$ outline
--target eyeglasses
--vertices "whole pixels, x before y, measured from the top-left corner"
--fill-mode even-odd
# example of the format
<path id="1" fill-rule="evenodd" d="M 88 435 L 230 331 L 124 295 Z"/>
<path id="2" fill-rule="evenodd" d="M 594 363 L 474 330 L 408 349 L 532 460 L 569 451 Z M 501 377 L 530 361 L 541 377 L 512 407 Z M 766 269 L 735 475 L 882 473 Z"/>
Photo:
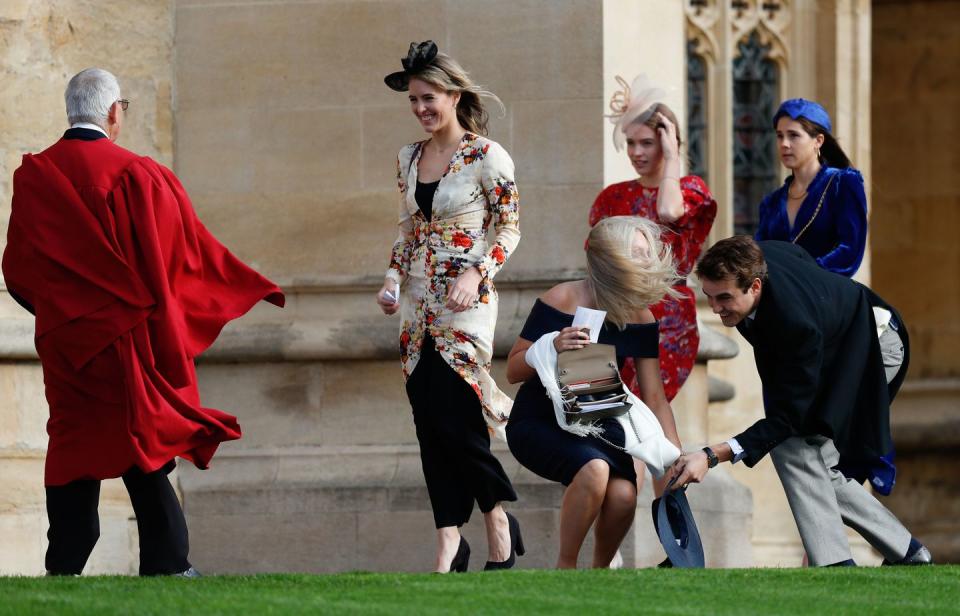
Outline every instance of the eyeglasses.
<path id="1" fill-rule="evenodd" d="M 125 111 L 127 110 L 130 102 L 128 99 L 120 99 L 116 102 L 120 103 L 121 108 L 124 112 Z"/>

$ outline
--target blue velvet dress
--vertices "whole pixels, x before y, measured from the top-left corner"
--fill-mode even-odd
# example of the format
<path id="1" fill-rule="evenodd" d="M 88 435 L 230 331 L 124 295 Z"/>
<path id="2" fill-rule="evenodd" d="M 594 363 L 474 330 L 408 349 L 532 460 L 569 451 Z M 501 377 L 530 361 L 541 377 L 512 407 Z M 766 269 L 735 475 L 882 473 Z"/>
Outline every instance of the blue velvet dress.
<path id="1" fill-rule="evenodd" d="M 790 226 L 787 211 L 787 194 L 793 178 L 789 177 L 781 187 L 765 196 L 759 207 L 759 223 L 755 240 L 778 240 L 792 242 L 813 217 L 822 195 L 823 207 L 796 243 L 807 251 L 824 269 L 849 277 L 856 273 L 863 259 L 867 232 L 867 210 L 863 179 L 859 171 L 852 168 L 841 169 L 823 166 L 809 186 L 807 194 L 797 214 L 794 225 Z"/>
<path id="2" fill-rule="evenodd" d="M 509 448 L 516 459 L 525 467 L 544 478 L 568 485 L 583 465 L 594 459 L 604 460 L 610 467 L 611 476 L 617 476 L 635 482 L 636 476 L 632 456 L 595 437 L 581 437 L 565 431 L 557 423 L 552 403 L 537 375 L 524 382 L 517 393 L 506 431 Z M 652 358 L 658 356 L 659 342 L 659 324 L 629 324 L 623 331 L 606 322 L 598 342 L 615 345 L 619 363 L 627 357 Z M 537 299 L 519 336 L 534 343 L 545 333 L 556 331 L 572 325 L 573 315 L 561 311 Z M 619 446 L 624 445 L 624 434 L 621 424 L 615 419 L 607 419 L 600 422 L 604 429 L 603 438 Z"/>

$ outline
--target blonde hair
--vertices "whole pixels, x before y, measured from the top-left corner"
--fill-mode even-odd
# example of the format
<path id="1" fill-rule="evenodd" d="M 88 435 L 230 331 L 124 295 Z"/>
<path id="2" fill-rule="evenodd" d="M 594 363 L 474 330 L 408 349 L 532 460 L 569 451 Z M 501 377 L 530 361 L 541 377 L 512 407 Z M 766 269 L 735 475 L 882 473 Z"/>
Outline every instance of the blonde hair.
<path id="1" fill-rule="evenodd" d="M 622 329 L 635 317 L 636 312 L 658 302 L 666 296 L 679 297 L 672 287 L 678 279 L 670 248 L 660 241 L 661 228 L 655 223 L 645 218 L 634 216 L 617 216 L 602 220 L 592 228 L 588 237 L 587 254 L 587 268 L 588 280 L 594 292 L 597 308 L 607 312 L 607 319 Z M 643 235 L 649 247 L 645 253 L 637 254 L 632 250 L 637 232 Z"/>
<path id="2" fill-rule="evenodd" d="M 501 100 L 494 94 L 473 83 L 469 75 L 456 60 L 440 51 L 428 65 L 409 78 L 418 79 L 449 92 L 457 92 L 461 96 L 457 106 L 457 118 L 461 126 L 472 133 L 486 136 L 489 117 L 480 97 L 492 99 L 499 107 L 502 116 L 505 112 L 505 108 Z"/>

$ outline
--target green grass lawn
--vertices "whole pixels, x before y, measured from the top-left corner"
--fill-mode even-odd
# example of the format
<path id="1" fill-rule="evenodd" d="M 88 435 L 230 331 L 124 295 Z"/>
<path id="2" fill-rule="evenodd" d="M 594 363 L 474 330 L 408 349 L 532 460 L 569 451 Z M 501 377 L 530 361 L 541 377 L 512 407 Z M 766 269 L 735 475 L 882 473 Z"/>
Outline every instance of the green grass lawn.
<path id="1" fill-rule="evenodd" d="M 199 580 L 122 577 L 55 578 L 0 578 L 0 614 L 135 614 L 139 615 L 216 614 L 418 614 L 576 614 L 586 616 L 613 614 L 688 614 L 697 616 L 771 614 L 960 614 L 960 565 L 914 568 L 682 570 L 516 571 L 453 575 L 353 573 L 334 575 L 209 576 Z"/>

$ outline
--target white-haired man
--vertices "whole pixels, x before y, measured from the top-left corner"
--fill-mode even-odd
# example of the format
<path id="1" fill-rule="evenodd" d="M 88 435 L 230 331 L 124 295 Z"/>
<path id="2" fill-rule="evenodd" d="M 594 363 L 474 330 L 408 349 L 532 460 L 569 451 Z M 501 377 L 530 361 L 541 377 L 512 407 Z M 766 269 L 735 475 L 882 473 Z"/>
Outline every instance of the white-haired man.
<path id="1" fill-rule="evenodd" d="M 25 156 L 16 174 L 3 271 L 9 293 L 36 317 L 35 345 L 42 365 L 50 416 L 47 426 L 49 439 L 45 469 L 49 543 L 45 563 L 49 575 L 80 575 L 99 536 L 98 502 L 101 479 L 122 477 L 138 521 L 141 575 L 198 575 L 188 561 L 188 538 L 185 517 L 167 475 L 178 455 L 205 469 L 220 442 L 241 437 L 236 417 L 200 405 L 193 359 L 213 342 L 226 322 L 243 314 L 262 298 L 282 307 L 284 298 L 279 288 L 232 256 L 200 223 L 183 188 L 170 169 L 115 145 L 129 102 L 122 98 L 116 77 L 104 70 L 91 67 L 72 77 L 64 93 L 70 128 L 59 141 L 39 154 Z"/>

